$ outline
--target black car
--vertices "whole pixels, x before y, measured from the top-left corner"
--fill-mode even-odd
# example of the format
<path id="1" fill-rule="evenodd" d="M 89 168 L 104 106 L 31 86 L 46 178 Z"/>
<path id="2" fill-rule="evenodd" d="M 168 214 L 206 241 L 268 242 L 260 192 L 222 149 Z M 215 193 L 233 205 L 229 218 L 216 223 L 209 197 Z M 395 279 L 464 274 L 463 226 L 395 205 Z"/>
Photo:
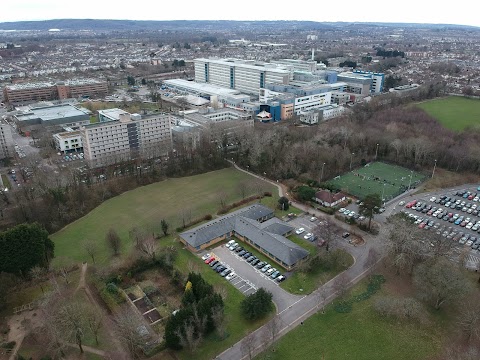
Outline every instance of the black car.
<path id="1" fill-rule="evenodd" d="M 211 268 L 215 271 L 216 271 L 217 268 L 223 265 L 219 262 Z"/>
<path id="2" fill-rule="evenodd" d="M 252 256 L 247 259 L 247 263 L 249 263 L 253 262 L 256 258 L 255 256 Z"/>
<path id="3" fill-rule="evenodd" d="M 234 251 L 238 253 L 244 250 L 243 247 L 239 247 L 241 246 L 237 247 Z"/>
<path id="4" fill-rule="evenodd" d="M 258 258 L 256 259 L 254 259 L 251 263 L 252 266 L 256 266 L 260 261 Z"/>
<path id="5" fill-rule="evenodd" d="M 213 268 L 213 267 L 219 263 L 219 261 L 217 260 L 212 261 L 209 265 L 209 266 Z"/>
<path id="6" fill-rule="evenodd" d="M 226 269 L 226 267 L 227 266 L 222 265 L 218 266 L 215 270 L 217 273 L 219 273 Z"/>
<path id="7" fill-rule="evenodd" d="M 241 250 L 238 254 L 240 256 L 242 256 L 247 253 L 245 250 Z"/>
<path id="8" fill-rule="evenodd" d="M 253 255 L 249 252 L 246 252 L 242 257 L 245 259 L 249 258 L 249 257 Z"/>

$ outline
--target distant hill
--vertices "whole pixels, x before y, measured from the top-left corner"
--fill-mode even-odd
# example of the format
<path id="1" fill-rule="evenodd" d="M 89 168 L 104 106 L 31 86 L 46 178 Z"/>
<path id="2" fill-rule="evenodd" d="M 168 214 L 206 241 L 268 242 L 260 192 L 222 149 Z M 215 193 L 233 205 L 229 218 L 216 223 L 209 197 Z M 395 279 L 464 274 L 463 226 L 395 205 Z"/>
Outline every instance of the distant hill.
<path id="1" fill-rule="evenodd" d="M 444 28 L 479 29 L 475 27 L 459 25 L 433 24 L 384 23 L 321 22 L 307 21 L 244 21 L 222 20 L 215 21 L 207 20 L 194 21 L 190 20 L 154 21 L 124 20 L 79 19 L 53 19 L 55 20 L 35 21 L 0 22 L 0 30 L 41 30 L 46 31 L 50 29 L 73 30 L 114 31 L 123 31 L 156 30 L 160 29 L 169 30 L 193 29 L 211 30 L 256 28 L 286 30 L 286 29 L 309 30 L 357 26 L 405 27 L 426 28 Z"/>

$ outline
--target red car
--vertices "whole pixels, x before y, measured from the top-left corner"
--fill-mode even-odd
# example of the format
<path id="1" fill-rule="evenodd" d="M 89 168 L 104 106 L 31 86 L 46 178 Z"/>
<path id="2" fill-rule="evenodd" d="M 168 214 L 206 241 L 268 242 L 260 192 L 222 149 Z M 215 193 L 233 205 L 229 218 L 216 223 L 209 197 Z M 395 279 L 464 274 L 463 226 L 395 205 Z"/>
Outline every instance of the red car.
<path id="1" fill-rule="evenodd" d="M 213 257 L 208 258 L 206 261 L 205 259 L 205 264 L 209 264 L 216 259 Z"/>
<path id="2" fill-rule="evenodd" d="M 421 225 L 420 223 L 418 227 L 421 229 L 425 228 L 426 224 L 427 223 L 422 222 Z"/>

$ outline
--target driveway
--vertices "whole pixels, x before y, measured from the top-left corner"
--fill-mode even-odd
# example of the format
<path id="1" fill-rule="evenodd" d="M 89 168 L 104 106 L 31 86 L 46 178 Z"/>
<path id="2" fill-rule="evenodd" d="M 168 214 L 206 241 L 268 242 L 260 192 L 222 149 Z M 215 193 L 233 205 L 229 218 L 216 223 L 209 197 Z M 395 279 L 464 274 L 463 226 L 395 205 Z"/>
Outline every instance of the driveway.
<path id="1" fill-rule="evenodd" d="M 272 293 L 274 301 L 277 307 L 277 312 L 281 312 L 302 299 L 304 296 L 293 295 L 282 289 L 276 281 L 269 278 L 258 270 L 246 262 L 245 259 L 239 257 L 223 245 L 212 250 L 211 252 L 218 259 L 233 270 L 239 277 L 251 284 L 254 288 L 258 289 L 262 287 Z M 280 272 L 280 267 L 276 266 L 271 262 L 272 266 L 276 267 Z M 248 292 L 247 294 L 254 293 L 252 292 Z M 239 290 L 243 292 L 242 289 Z"/>

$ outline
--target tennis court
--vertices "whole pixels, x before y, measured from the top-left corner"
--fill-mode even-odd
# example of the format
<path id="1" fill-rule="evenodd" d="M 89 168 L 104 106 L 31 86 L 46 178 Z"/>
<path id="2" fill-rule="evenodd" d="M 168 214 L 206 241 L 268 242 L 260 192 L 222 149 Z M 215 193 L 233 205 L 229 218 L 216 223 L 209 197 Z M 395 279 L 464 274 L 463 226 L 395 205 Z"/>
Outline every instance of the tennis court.
<path id="1" fill-rule="evenodd" d="M 387 201 L 397 196 L 410 188 L 414 188 L 420 184 L 426 177 L 419 173 L 399 166 L 386 164 L 380 162 L 368 163 L 362 168 L 355 169 L 345 174 L 338 176 L 327 182 L 337 189 L 356 197 L 362 199 L 369 194 L 376 193 L 383 197 Z"/>

